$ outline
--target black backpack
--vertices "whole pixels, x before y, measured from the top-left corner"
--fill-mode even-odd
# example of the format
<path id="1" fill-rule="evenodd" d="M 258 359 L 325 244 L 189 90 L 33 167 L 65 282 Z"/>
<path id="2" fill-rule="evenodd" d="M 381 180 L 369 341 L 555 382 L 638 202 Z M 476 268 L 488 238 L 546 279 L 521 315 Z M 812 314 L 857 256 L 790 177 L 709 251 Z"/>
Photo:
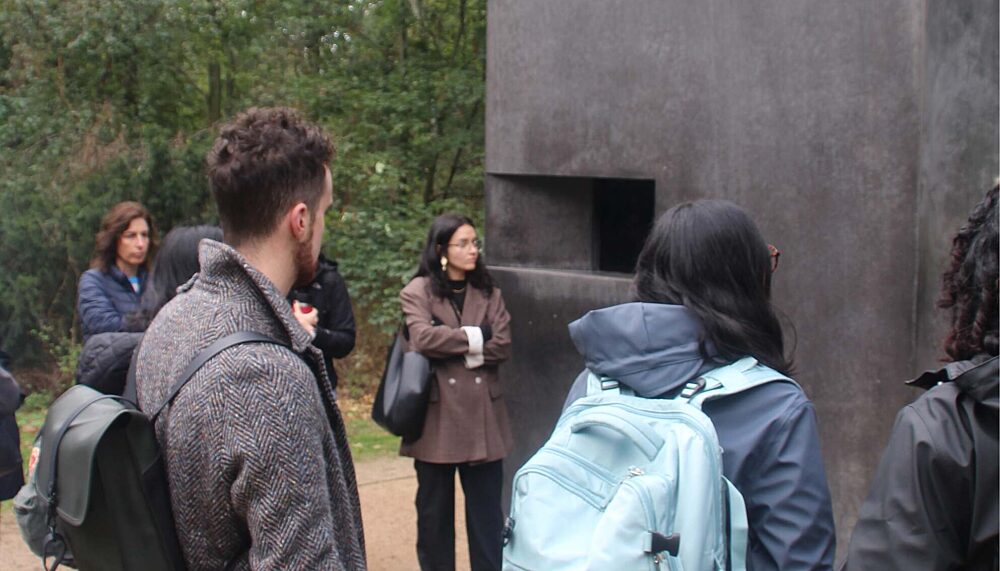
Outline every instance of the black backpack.
<path id="1" fill-rule="evenodd" d="M 150 416 L 140 411 L 134 402 L 119 396 L 103 394 L 86 385 L 76 385 L 65 392 L 50 407 L 41 433 L 43 445 L 36 472 L 38 493 L 47 512 L 48 532 L 44 549 L 45 569 L 53 571 L 61 564 L 73 564 L 82 570 L 119 571 L 183 571 L 185 567 L 174 525 L 167 478 L 154 430 L 155 420 L 197 371 L 210 359 L 227 348 L 246 343 L 284 344 L 260 333 L 238 332 L 218 340 L 197 354 L 172 387 L 165 401 Z M 72 561 L 66 557 L 67 546 L 72 550 Z M 128 376 L 134 376 L 134 360 Z"/>

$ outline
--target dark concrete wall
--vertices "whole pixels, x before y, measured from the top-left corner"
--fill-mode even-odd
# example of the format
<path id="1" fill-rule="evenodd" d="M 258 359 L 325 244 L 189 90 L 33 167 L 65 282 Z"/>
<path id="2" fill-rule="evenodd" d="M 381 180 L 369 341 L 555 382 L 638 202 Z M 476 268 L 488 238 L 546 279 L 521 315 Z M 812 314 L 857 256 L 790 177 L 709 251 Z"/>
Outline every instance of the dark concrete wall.
<path id="1" fill-rule="evenodd" d="M 569 383 L 582 368 L 582 363 L 570 339 L 566 324 L 594 307 L 612 305 L 626 298 L 630 281 L 622 278 L 590 276 L 574 272 L 491 266 L 491 272 L 501 288 L 509 312 L 518 318 L 511 321 L 511 335 L 516 341 L 517 360 L 502 370 L 508 388 L 505 397 L 520 446 L 508 462 L 512 467 L 519 466 L 534 450 L 524 446 L 524 442 L 542 443 L 548 437 L 564 401 Z"/>
<path id="2" fill-rule="evenodd" d="M 998 115 L 1000 108 L 998 97 L 998 37 L 1000 33 L 1000 16 L 996 0 L 966 0 L 953 2 L 928 2 L 927 7 L 924 78 L 922 82 L 923 105 L 919 180 L 918 245 L 916 369 L 932 368 L 941 356 L 940 342 L 947 327 L 947 314 L 934 308 L 940 289 L 940 278 L 951 244 L 946 238 L 962 225 L 971 209 L 995 182 L 1000 158 L 998 142 Z"/>
<path id="3" fill-rule="evenodd" d="M 490 263 L 501 265 L 512 264 L 553 269 L 588 270 L 593 268 L 596 255 L 592 238 L 593 218 L 593 179 L 577 178 L 563 178 L 521 177 L 515 178 L 491 177 L 488 200 L 497 206 L 491 208 L 489 256 Z"/>
<path id="4" fill-rule="evenodd" d="M 798 379 L 816 405 L 842 549 L 898 408 L 916 395 L 901 385 L 926 359 L 941 331 L 929 308 L 950 234 L 997 173 L 996 0 L 971 2 L 773 0 L 752 3 L 735 0 L 612 0 L 582 3 L 575 0 L 491 0 L 489 5 L 486 141 L 487 233 L 491 262 L 507 265 L 498 274 L 514 320 L 514 359 L 505 367 L 518 446 L 507 465 L 508 476 L 537 448 L 553 425 L 565 391 L 582 364 L 568 340 L 565 324 L 590 309 L 625 299 L 628 281 L 576 272 L 543 271 L 536 268 L 584 270 L 592 266 L 592 238 L 586 232 L 590 177 L 654 179 L 657 213 L 684 199 L 724 197 L 749 209 L 767 239 L 783 251 L 773 297 L 797 328 Z"/>

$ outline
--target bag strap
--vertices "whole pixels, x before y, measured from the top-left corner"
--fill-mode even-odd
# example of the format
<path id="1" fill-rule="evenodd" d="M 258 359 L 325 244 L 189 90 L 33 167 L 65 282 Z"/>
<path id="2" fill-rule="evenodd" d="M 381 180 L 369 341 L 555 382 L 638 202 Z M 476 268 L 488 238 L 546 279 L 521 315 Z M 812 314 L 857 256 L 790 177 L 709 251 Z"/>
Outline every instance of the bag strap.
<path id="1" fill-rule="evenodd" d="M 154 425 L 158 417 L 191 379 L 208 361 L 228 348 L 247 343 L 269 343 L 287 347 L 287 345 L 264 334 L 250 331 L 240 331 L 217 340 L 197 354 L 185 369 L 173 386 L 163 402 L 150 417 Z"/>
<path id="2" fill-rule="evenodd" d="M 122 396 L 128 401 L 132 403 L 137 410 L 141 410 L 138 404 L 137 389 L 135 380 L 137 363 L 137 357 L 141 348 L 143 339 L 140 339 L 133 351 L 126 377 L 126 381 Z"/>
<path id="3" fill-rule="evenodd" d="M 754 357 L 745 357 L 731 364 L 716 368 L 685 384 L 680 393 L 674 399 L 690 403 L 700 409 L 705 402 L 746 391 L 761 385 L 776 381 L 787 382 L 799 386 L 794 380 L 771 368 L 760 364 Z M 636 396 L 635 390 L 611 377 L 587 370 L 586 396 L 605 394 Z"/>
<path id="4" fill-rule="evenodd" d="M 760 364 L 754 357 L 745 357 L 731 364 L 714 369 L 685 385 L 680 394 L 676 399 L 683 400 L 701 409 L 705 402 L 743 392 L 764 384 L 777 381 L 788 382 L 798 386 L 795 381 L 779 372 Z"/>
<path id="5" fill-rule="evenodd" d="M 635 396 L 636 394 L 632 388 L 622 384 L 617 380 L 605 375 L 601 375 L 588 370 L 586 392 L 585 396 L 590 396 L 600 394 L 604 394 L 628 396 Z"/>

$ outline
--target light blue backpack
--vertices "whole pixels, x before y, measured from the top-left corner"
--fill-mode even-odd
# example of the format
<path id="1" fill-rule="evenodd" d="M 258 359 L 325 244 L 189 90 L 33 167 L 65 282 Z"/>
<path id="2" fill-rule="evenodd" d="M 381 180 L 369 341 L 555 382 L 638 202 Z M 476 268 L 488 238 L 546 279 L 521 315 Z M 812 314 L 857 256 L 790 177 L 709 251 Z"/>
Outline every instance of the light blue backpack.
<path id="1" fill-rule="evenodd" d="M 745 571 L 748 525 L 744 499 L 738 490 L 722 475 L 722 451 L 712 422 L 701 410 L 702 403 L 775 381 L 795 382 L 748 357 L 689 382 L 675 399 L 645 399 L 611 379 L 589 374 L 587 395 L 566 408 L 547 443 L 519 469 L 513 480 L 511 509 L 504 532 L 503 569 L 508 570 L 546 571 L 575 570 L 602 571 L 650 570 L 693 571 Z"/>

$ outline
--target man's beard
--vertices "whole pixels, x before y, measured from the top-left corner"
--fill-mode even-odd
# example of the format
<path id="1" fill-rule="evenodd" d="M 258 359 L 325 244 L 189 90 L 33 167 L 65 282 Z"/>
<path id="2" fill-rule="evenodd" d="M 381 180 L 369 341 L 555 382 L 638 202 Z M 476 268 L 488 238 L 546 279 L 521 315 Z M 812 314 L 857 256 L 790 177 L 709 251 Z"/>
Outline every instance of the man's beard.
<path id="1" fill-rule="evenodd" d="M 296 277 L 292 288 L 296 288 L 308 286 L 315 279 L 318 265 L 318 257 L 312 255 L 311 249 L 312 237 L 312 229 L 310 228 L 309 234 L 303 242 L 297 244 L 294 254 L 294 258 L 296 273 Z"/>

